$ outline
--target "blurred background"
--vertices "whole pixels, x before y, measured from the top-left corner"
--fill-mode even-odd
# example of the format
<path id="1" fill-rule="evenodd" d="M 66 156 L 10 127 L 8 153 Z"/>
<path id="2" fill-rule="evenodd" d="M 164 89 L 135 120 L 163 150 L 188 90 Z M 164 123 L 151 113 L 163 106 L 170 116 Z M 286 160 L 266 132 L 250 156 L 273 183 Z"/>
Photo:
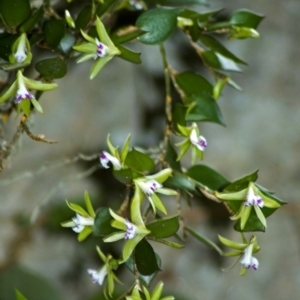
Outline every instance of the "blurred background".
<path id="1" fill-rule="evenodd" d="M 59 89 L 45 94 L 41 101 L 46 115 L 34 115 L 31 121 L 31 131 L 36 134 L 43 134 L 49 139 L 57 140 L 58 144 L 51 145 L 35 142 L 24 135 L 14 150 L 0 179 L 0 300 L 14 299 L 12 289 L 16 287 L 30 300 L 65 299 L 100 299 L 101 287 L 93 285 L 86 268 L 98 269 L 102 264 L 96 254 L 95 245 L 101 244 L 100 240 L 89 239 L 81 244 L 77 243 L 75 234 L 70 230 L 60 228 L 59 223 L 72 217 L 65 204 L 65 199 L 82 202 L 85 189 L 89 191 L 94 207 L 113 205 L 123 199 L 122 188 L 111 176 L 110 172 L 100 168 L 96 160 L 82 160 L 79 154 L 94 155 L 106 149 L 106 136 L 110 132 L 114 145 L 121 145 L 129 132 L 132 136 L 132 145 L 147 146 L 156 146 L 162 137 L 164 122 L 163 108 L 164 104 L 163 70 L 158 47 L 141 45 L 137 43 L 128 46 L 142 53 L 142 65 L 132 65 L 116 58 L 92 81 L 88 80 L 90 63 L 69 64 L 68 76 L 58 81 Z M 220 270 L 233 262 L 229 259 L 221 259 L 210 249 L 189 237 L 183 251 L 160 246 L 156 250 L 163 260 L 162 271 L 158 278 L 164 280 L 166 293 L 176 295 L 177 299 L 225 300 L 300 299 L 300 253 L 299 245 L 300 207 L 298 201 L 300 177 L 300 121 L 299 80 L 300 76 L 299 33 L 300 0 L 233 1 L 211 0 L 209 9 L 227 7 L 221 14 L 225 16 L 240 8 L 247 8 L 267 16 L 258 28 L 262 38 L 256 40 L 234 41 L 224 41 L 227 47 L 249 64 L 242 74 L 234 74 L 233 78 L 243 89 L 243 93 L 226 87 L 219 102 L 226 122 L 226 128 L 210 123 L 201 123 L 201 133 L 209 140 L 203 163 L 209 165 L 231 180 L 235 179 L 259 169 L 259 184 L 275 192 L 277 196 L 288 203 L 268 219 L 267 233 L 259 233 L 258 238 L 261 250 L 256 256 L 260 262 L 259 271 L 249 271 L 246 277 L 239 277 L 239 265 L 227 274 Z M 183 213 L 190 227 L 217 242 L 217 233 L 232 239 L 240 239 L 223 212 L 194 200 L 191 207 L 183 204 Z M 170 64 L 179 71 L 192 70 L 202 72 L 202 65 L 179 33 L 175 33 L 166 46 Z M 10 141 L 18 123 L 17 119 L 12 118 L 3 125 L 6 134 L 5 139 Z M 132 280 L 131 273 L 125 269 L 118 274 L 124 282 Z M 104 250 L 116 251 L 106 244 Z"/>

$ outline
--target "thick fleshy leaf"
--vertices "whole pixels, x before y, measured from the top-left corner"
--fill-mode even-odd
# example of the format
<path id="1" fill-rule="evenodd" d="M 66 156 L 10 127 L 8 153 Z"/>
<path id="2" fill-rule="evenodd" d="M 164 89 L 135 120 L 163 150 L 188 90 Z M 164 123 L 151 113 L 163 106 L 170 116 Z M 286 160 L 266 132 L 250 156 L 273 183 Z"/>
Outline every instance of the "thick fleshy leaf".
<path id="1" fill-rule="evenodd" d="M 172 121 L 174 129 L 174 130 L 179 131 L 177 127 L 178 127 L 178 124 L 182 126 L 186 126 L 186 122 L 185 118 L 187 110 L 187 107 L 181 104 L 177 103 L 174 106 L 174 108 L 172 114 Z"/>
<path id="2" fill-rule="evenodd" d="M 71 203 L 66 200 L 66 202 L 69 208 L 75 212 L 85 217 L 90 217 L 88 213 L 79 205 L 75 203 Z"/>
<path id="3" fill-rule="evenodd" d="M 16 296 L 16 300 L 26 300 L 28 299 L 24 297 L 23 294 L 20 294 L 22 293 L 17 290 L 15 290 Z"/>
<path id="4" fill-rule="evenodd" d="M 9 61 L 9 56 L 11 53 L 12 46 L 18 37 L 18 36 L 5 33 L 1 34 L 0 35 L 0 57 L 7 61 Z"/>
<path id="5" fill-rule="evenodd" d="M 89 195 L 87 191 L 85 191 L 84 198 L 86 207 L 89 214 L 93 219 L 95 217 L 95 213 L 90 199 Z"/>
<path id="6" fill-rule="evenodd" d="M 176 189 L 179 189 L 189 191 L 195 191 L 196 187 L 196 186 L 193 180 L 184 174 L 176 173 L 172 175 L 174 176 L 168 178 L 166 182 L 165 180 L 164 186 Z"/>
<path id="7" fill-rule="evenodd" d="M 78 234 L 77 240 L 80 242 L 86 239 L 93 231 L 93 230 L 92 226 L 85 226 L 83 230 Z"/>
<path id="8" fill-rule="evenodd" d="M 194 103 L 189 108 L 187 112 L 186 119 L 186 121 L 204 121 L 213 122 L 224 126 L 225 125 L 223 117 L 220 109 L 218 105 L 214 99 L 210 95 L 206 94 L 198 94 L 200 95 L 195 95 L 186 99 L 187 102 Z"/>
<path id="9" fill-rule="evenodd" d="M 203 93 L 212 94 L 212 91 L 213 87 L 204 77 L 199 74 L 195 73 L 196 72 L 186 71 L 188 72 L 181 73 L 177 75 L 176 76 L 176 81 L 180 88 L 184 92 L 186 96 L 191 96 L 189 95 Z"/>
<path id="10" fill-rule="evenodd" d="M 34 27 L 40 20 L 43 16 L 44 12 L 44 8 L 43 5 L 37 10 L 20 26 L 19 31 L 22 32 L 27 32 L 31 31 Z"/>
<path id="11" fill-rule="evenodd" d="M 115 34 L 111 36 L 111 38 L 114 43 L 119 45 L 133 40 L 145 33 L 144 31 L 132 26 L 128 26 L 127 28 L 121 28 L 120 31 Z M 125 34 L 121 34 L 124 32 L 125 32 Z"/>
<path id="12" fill-rule="evenodd" d="M 130 152 L 129 151 L 125 160 L 125 164 L 130 168 L 138 172 L 142 172 L 154 170 L 155 164 L 152 158 L 151 158 L 147 155 L 141 152 L 140 152 L 133 148 Z"/>
<path id="13" fill-rule="evenodd" d="M 165 238 L 170 237 L 176 234 L 179 228 L 179 216 L 174 216 L 176 217 L 168 217 L 157 219 L 147 224 L 147 228 L 151 231 L 150 235 L 153 236 L 157 238 Z"/>
<path id="14" fill-rule="evenodd" d="M 111 225 L 111 222 L 113 219 L 109 211 L 109 208 L 103 207 L 104 208 L 100 208 L 96 211 L 96 215 L 94 221 L 93 231 L 94 235 L 99 236 L 105 236 L 111 234 L 116 231 Z"/>
<path id="15" fill-rule="evenodd" d="M 17 82 L 15 81 L 7 90 L 0 98 L 0 103 L 1 103 L 7 100 L 11 97 L 16 94 L 17 88 Z"/>
<path id="16" fill-rule="evenodd" d="M 206 34 L 204 34 L 199 36 L 199 40 L 212 51 L 217 52 L 226 57 L 234 61 L 234 62 L 247 65 L 247 63 L 240 59 L 228 50 L 217 40 L 211 36 Z"/>
<path id="17" fill-rule="evenodd" d="M 229 21 L 231 25 L 238 25 L 244 27 L 252 28 L 256 29 L 262 20 L 263 20 L 264 16 L 256 13 L 249 10 L 238 10 L 240 11 L 236 11 L 231 17 Z"/>
<path id="18" fill-rule="evenodd" d="M 196 165 L 192 167 L 187 171 L 186 175 L 202 185 L 207 186 L 209 189 L 214 190 L 219 190 L 223 188 L 221 187 L 227 186 L 230 182 L 222 175 L 213 169 L 205 165 Z"/>
<path id="19" fill-rule="evenodd" d="M 134 254 L 135 263 L 139 272 L 143 275 L 148 275 L 148 276 L 158 271 L 159 267 L 157 262 L 155 253 L 151 245 L 144 239 L 143 240 L 139 242 L 135 249 Z"/>
<path id="20" fill-rule="evenodd" d="M 48 46 L 52 48 L 57 48 L 60 42 L 64 36 L 66 32 L 65 21 L 63 20 L 51 19 L 47 21 L 44 24 L 43 30 L 45 35 L 45 40 Z"/>
<path id="21" fill-rule="evenodd" d="M 130 257 L 133 252 L 135 248 L 138 244 L 144 237 L 143 235 L 138 235 L 132 239 L 127 240 L 124 245 L 123 249 L 122 256 L 124 263 Z"/>
<path id="22" fill-rule="evenodd" d="M 96 62 L 97 63 L 94 63 L 91 69 L 90 79 L 94 79 L 94 78 L 101 70 L 101 69 L 114 57 L 109 55 L 102 58 L 98 58 Z"/>
<path id="23" fill-rule="evenodd" d="M 129 49 L 122 46 L 118 44 L 116 44 L 116 46 L 120 51 L 119 57 L 123 59 L 132 63 L 139 64 L 141 63 L 141 59 L 140 57 L 141 53 L 139 53 L 129 50 Z"/>
<path id="24" fill-rule="evenodd" d="M 208 4 L 206 0 L 163 0 L 162 3 L 162 4 L 167 5 L 200 5 L 207 6 Z"/>
<path id="25" fill-rule="evenodd" d="M 241 72 L 241 70 L 238 66 L 233 60 L 226 57 L 216 52 L 210 50 L 202 52 L 202 57 L 205 64 L 214 69 L 228 71 Z"/>
<path id="26" fill-rule="evenodd" d="M 230 184 L 224 188 L 224 191 L 227 192 L 233 192 L 242 190 L 247 188 L 249 184 L 249 182 L 254 182 L 257 180 L 258 176 L 258 170 L 253 173 L 235 181 Z"/>
<path id="27" fill-rule="evenodd" d="M 11 29 L 14 29 L 23 22 L 29 17 L 31 12 L 30 1 L 28 0 L 1 0 L 0 3 L 0 12 L 1 18 L 6 26 Z"/>
<path id="28" fill-rule="evenodd" d="M 166 159 L 168 163 L 169 166 L 174 170 L 181 172 L 181 166 L 180 161 L 176 161 L 177 157 L 177 154 L 170 141 L 168 141 L 167 148 Z"/>
<path id="29" fill-rule="evenodd" d="M 60 58 L 59 57 L 55 57 L 55 58 L 46 59 L 39 62 L 35 65 L 36 70 L 45 78 L 50 80 L 64 77 L 66 75 L 67 71 L 67 66 L 64 61 Z"/>
<path id="30" fill-rule="evenodd" d="M 20 109 L 21 110 L 22 110 L 28 118 L 29 114 L 30 116 L 31 108 L 30 110 L 31 103 L 29 99 L 25 99 L 21 101 L 18 105 L 18 113 Z"/>
<path id="31" fill-rule="evenodd" d="M 85 28 L 91 20 L 92 16 L 92 6 L 90 5 L 86 5 L 88 6 L 84 6 L 78 15 L 77 20 L 76 18 L 75 25 L 76 29 L 85 29 Z"/>
<path id="32" fill-rule="evenodd" d="M 137 172 L 130 169 L 122 169 L 120 170 L 113 170 L 113 174 L 116 179 L 125 184 L 129 184 L 132 183 L 133 179 L 135 179 L 141 176 L 141 174 Z"/>
<path id="33" fill-rule="evenodd" d="M 176 27 L 177 23 L 177 17 L 181 11 L 180 9 L 173 9 L 165 8 L 159 7 L 161 8 L 156 8 L 148 11 L 140 15 L 136 22 L 136 26 L 147 33 L 146 33 L 138 38 L 142 43 L 154 45 L 154 44 L 158 44 L 166 40 L 173 32 Z"/>

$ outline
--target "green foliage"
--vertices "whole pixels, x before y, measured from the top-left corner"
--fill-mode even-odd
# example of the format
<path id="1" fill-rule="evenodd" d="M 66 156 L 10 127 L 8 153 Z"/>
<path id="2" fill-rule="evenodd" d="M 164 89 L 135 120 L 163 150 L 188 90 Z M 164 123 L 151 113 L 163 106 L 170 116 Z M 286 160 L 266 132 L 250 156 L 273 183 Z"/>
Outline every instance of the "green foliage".
<path id="1" fill-rule="evenodd" d="M 100 153 L 100 164 L 110 173 L 125 186 L 120 193 L 122 198 L 116 211 L 103 204 L 95 212 L 88 193 L 84 193 L 85 207 L 67 201 L 67 205 L 74 214 L 72 218 L 60 224 L 75 231 L 79 242 L 89 238 L 114 245 L 115 241 L 124 240 L 117 258 L 96 248 L 102 262 L 99 270 L 89 269 L 88 273 L 94 282 L 104 286 L 103 296 L 112 298 L 114 294 L 114 282 L 119 281 L 114 272 L 125 263 L 134 276 L 122 299 L 136 299 L 160 300 L 163 285 L 160 281 L 150 294 L 148 287 L 161 269 L 161 259 L 155 251 L 156 242 L 179 250 L 186 245 L 186 234 L 224 256 L 237 256 L 243 265 L 241 275 L 250 267 L 259 267 L 244 261 L 257 262 L 251 254 L 259 251 L 256 237 L 252 236 L 247 242 L 242 232 L 266 230 L 268 217 L 284 204 L 269 191 L 257 184 L 258 171 L 232 182 L 206 164 L 196 164 L 196 159 L 203 160 L 207 142 L 200 132 L 201 122 L 211 122 L 225 126 L 225 121 L 218 103 L 224 87 L 228 85 L 237 89 L 241 89 L 231 78 L 231 72 L 241 72 L 240 66 L 248 64 L 226 48 L 223 44 L 224 36 L 230 40 L 260 37 L 257 29 L 264 16 L 245 9 L 234 12 L 225 20 L 219 21 L 217 15 L 221 11 L 202 9 L 208 2 L 204 0 L 168 0 L 134 1 L 98 0 L 71 4 L 66 0 L 62 5 L 63 9 L 52 6 L 51 1 L 45 1 L 38 7 L 28 0 L 0 0 L 1 29 L 0 42 L 0 68 L 10 75 L 0 83 L 0 103 L 5 103 L 2 120 L 15 117 L 22 113 L 18 130 L 19 137 L 23 131 L 32 137 L 26 123 L 35 111 L 44 112 L 39 101 L 43 94 L 59 86 L 54 80 L 69 76 L 68 65 L 76 58 L 79 63 L 93 62 L 86 80 L 100 76 L 107 63 L 113 64 L 116 57 L 133 64 L 141 64 L 144 58 L 140 53 L 131 50 L 128 45 L 141 43 L 159 48 L 163 64 L 161 71 L 165 79 L 165 95 L 159 100 L 164 104 L 166 124 L 162 144 L 146 149 L 130 146 L 130 135 L 126 138 L 122 148 L 113 145 L 108 134 L 107 139 L 107 151 Z M 186 200 L 187 206 L 197 202 L 199 197 L 225 206 L 234 222 L 233 229 L 242 233 L 242 243 L 238 243 L 219 236 L 220 243 L 235 250 L 225 253 L 212 241 L 190 228 L 181 213 L 181 202 Z M 200 59 L 194 64 L 197 71 L 173 69 L 168 62 L 168 52 L 164 45 L 176 35 L 175 43 L 184 42 Z M 14 286 L 30 299 L 61 299 L 41 283 L 37 283 L 50 294 L 34 294 L 25 287 L 32 276 L 23 273 L 24 284 Z M 12 279 L 10 275 L 0 276 L 0 290 Z M 192 165 L 188 167 L 183 159 L 190 149 L 192 156 Z M 29 75 L 34 63 L 39 76 L 33 80 Z M 122 26 L 120 20 L 123 13 L 126 17 L 129 12 L 133 15 Z M 25 296 L 16 290 L 17 300 L 24 300 Z M 37 141 L 49 142 L 41 137 L 33 137 Z M 109 88 L 119 88 L 113 81 Z M 167 212 L 173 208 L 173 216 Z M 162 299 L 171 300 L 173 295 Z M 113 69 L 116 74 L 123 71 Z M 12 143 L 7 149 L 14 148 Z M 77 19 L 74 13 L 78 9 Z M 12 299 L 10 294 L 6 299 Z"/>

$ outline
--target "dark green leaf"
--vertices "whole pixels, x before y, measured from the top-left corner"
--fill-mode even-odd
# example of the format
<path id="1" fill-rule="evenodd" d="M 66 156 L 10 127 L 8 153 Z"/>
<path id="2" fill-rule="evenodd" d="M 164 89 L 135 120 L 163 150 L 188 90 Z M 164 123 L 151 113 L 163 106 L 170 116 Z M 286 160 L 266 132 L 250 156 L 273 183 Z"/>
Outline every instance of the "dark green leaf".
<path id="1" fill-rule="evenodd" d="M 113 173 L 115 178 L 124 184 L 131 184 L 133 179 L 134 179 L 141 176 L 141 174 L 130 169 L 122 169 L 120 170 L 114 170 Z"/>
<path id="2" fill-rule="evenodd" d="M 11 29 L 14 29 L 23 22 L 29 17 L 31 12 L 30 1 L 28 0 L 1 0 L 0 3 L 0 14 L 4 24 Z"/>
<path id="3" fill-rule="evenodd" d="M 168 5 L 198 5 L 208 6 L 208 4 L 206 0 L 162 0 L 163 4 Z"/>
<path id="4" fill-rule="evenodd" d="M 36 11 L 20 26 L 19 31 L 22 32 L 28 32 L 32 30 L 36 24 L 37 23 L 38 23 L 43 16 L 44 12 L 44 9 L 42 5 L 37 11 Z"/>
<path id="5" fill-rule="evenodd" d="M 205 165 L 196 165 L 192 167 L 187 171 L 186 175 L 187 175 L 196 181 L 212 190 L 219 190 L 230 183 L 225 177 L 213 169 Z"/>
<path id="6" fill-rule="evenodd" d="M 177 17 L 182 10 L 176 9 L 170 9 L 161 7 L 147 11 L 144 13 L 137 19 L 136 26 L 147 33 L 146 33 L 138 38 L 142 43 L 154 45 L 154 44 L 158 44 L 166 40 L 173 32 L 176 27 L 177 23 Z"/>
<path id="7" fill-rule="evenodd" d="M 140 152 L 133 148 L 127 155 L 125 160 L 125 164 L 130 168 L 138 172 L 142 172 L 154 170 L 155 164 L 152 158 L 145 154 Z"/>
<path id="8" fill-rule="evenodd" d="M 176 75 L 176 81 L 180 88 L 181 89 L 182 89 L 186 96 L 190 96 L 188 95 L 203 93 L 212 94 L 212 86 L 204 77 L 199 74 L 189 71 L 182 73 Z"/>
<path id="9" fill-rule="evenodd" d="M 113 219 L 110 214 L 109 209 L 110 208 L 105 207 L 103 208 L 99 208 L 96 212 L 95 221 L 94 219 L 93 234 L 96 236 L 105 236 L 110 234 L 116 231 L 116 229 L 111 226 L 111 222 Z"/>
<path id="10" fill-rule="evenodd" d="M 76 29 L 85 29 L 88 24 L 91 20 L 92 16 L 92 6 L 90 5 L 86 5 L 88 6 L 84 6 L 78 15 L 78 16 L 75 22 Z"/>
<path id="11" fill-rule="evenodd" d="M 59 300 L 63 299 L 61 295 L 43 278 L 41 274 L 34 273 L 24 267 L 18 265 L 14 265 L 9 268 L 1 272 L 0 279 L 0 298 L 4 300 L 15 300 L 15 289 L 22 291 L 22 294 L 26 295 L 28 300 L 54 300 L 52 299 Z"/>
<path id="12" fill-rule="evenodd" d="M 165 238 L 170 237 L 176 234 L 179 228 L 179 216 L 174 216 L 176 217 L 168 217 L 157 219 L 153 221 L 150 223 L 148 223 L 146 227 L 151 231 L 150 235 L 155 237 L 156 238 Z"/>
<path id="13" fill-rule="evenodd" d="M 44 26 L 45 40 L 49 47 L 53 48 L 57 48 L 60 42 L 66 33 L 65 22 L 64 20 L 63 20 L 52 19 L 45 22 Z"/>
<path id="14" fill-rule="evenodd" d="M 28 299 L 24 297 L 24 296 L 20 291 L 16 290 L 15 289 L 16 296 L 16 300 L 28 300 Z"/>
<path id="15" fill-rule="evenodd" d="M 217 40 L 211 36 L 209 35 L 204 34 L 199 36 L 199 40 L 206 46 L 210 48 L 212 51 L 217 52 L 226 57 L 234 61 L 234 62 L 247 65 L 247 63 L 237 57 L 229 51 Z"/>
<path id="16" fill-rule="evenodd" d="M 155 253 L 151 245 L 144 239 L 138 243 L 138 244 L 135 249 L 134 253 L 134 257 L 137 268 L 139 272 L 143 275 L 150 275 L 158 271 L 159 269 Z"/>
<path id="17" fill-rule="evenodd" d="M 11 49 L 13 44 L 18 37 L 19 36 L 13 35 L 12 35 L 4 33 L 0 37 L 0 57 L 7 61 L 9 60 L 9 55 L 10 55 L 12 50 Z"/>
<path id="18" fill-rule="evenodd" d="M 225 125 L 223 117 L 218 105 L 214 99 L 209 95 L 204 94 L 202 95 L 194 95 L 194 96 L 187 99 L 190 103 L 194 103 L 194 104 L 191 109 L 188 110 L 188 114 L 186 116 L 186 121 L 206 121 L 213 122 L 218 124 Z"/>
<path id="19" fill-rule="evenodd" d="M 195 189 L 196 187 L 194 182 L 187 176 L 183 174 L 181 174 L 175 173 L 174 175 L 170 177 L 165 181 L 164 186 L 169 187 L 174 189 L 178 189 L 190 191 L 195 191 Z"/>
<path id="20" fill-rule="evenodd" d="M 178 124 L 182 126 L 186 126 L 186 122 L 185 118 L 187 111 L 187 107 L 178 103 L 176 103 L 174 107 L 174 109 L 172 113 L 172 117 L 173 129 L 177 131 L 179 131 L 178 128 Z"/>
<path id="21" fill-rule="evenodd" d="M 47 79 L 54 79 L 61 78 L 65 76 L 67 72 L 67 66 L 64 61 L 61 58 L 57 57 L 56 58 L 52 58 L 40 61 L 35 66 L 36 70 L 43 76 Z"/>
<path id="22" fill-rule="evenodd" d="M 226 192 L 233 192 L 242 190 L 247 188 L 249 184 L 249 182 L 254 182 L 257 180 L 258 176 L 258 170 L 253 173 L 235 181 L 225 187 L 224 190 Z"/>
<path id="23" fill-rule="evenodd" d="M 116 3 L 116 0 L 105 0 L 104 3 L 100 3 L 97 8 L 96 13 L 100 18 L 109 8 L 115 1 Z"/>
<path id="24" fill-rule="evenodd" d="M 142 54 L 134 52 L 118 44 L 115 44 L 115 45 L 121 52 L 121 54 L 117 56 L 125 60 L 136 64 L 140 64 L 141 62 L 140 55 Z"/>
<path id="25" fill-rule="evenodd" d="M 199 13 L 198 18 L 198 26 L 202 28 L 206 27 L 213 19 L 213 16 L 223 10 L 221 9 L 217 9 L 215 10 L 207 11 L 203 13 Z"/>
<path id="26" fill-rule="evenodd" d="M 155 253 L 157 264 L 159 268 L 158 271 L 157 271 L 150 275 L 145 275 L 139 274 L 139 279 L 140 279 L 148 286 L 149 286 L 151 282 L 155 277 L 160 269 L 161 265 L 161 260 L 157 253 Z M 128 260 L 125 263 L 128 268 L 134 275 L 136 274 L 135 270 L 135 266 L 133 258 L 133 256 L 130 256 Z"/>
<path id="27" fill-rule="evenodd" d="M 118 44 L 122 44 L 133 40 L 140 36 L 144 33 L 145 33 L 144 31 L 137 28 L 136 28 L 132 30 L 129 30 L 129 32 L 125 34 L 116 34 L 111 36 L 113 43 Z M 120 31 L 122 33 L 124 30 L 126 33 L 126 28 L 122 29 L 122 27 Z"/>
<path id="28" fill-rule="evenodd" d="M 210 50 L 209 51 L 205 51 L 202 53 L 202 57 L 205 64 L 214 69 L 220 70 L 231 71 L 240 72 L 241 70 L 236 63 L 232 60 L 220 54 Z"/>
<path id="29" fill-rule="evenodd" d="M 168 140 L 167 148 L 166 159 L 170 167 L 174 170 L 181 172 L 181 168 L 180 161 L 177 161 L 177 154 L 173 147 L 173 145 Z"/>
<path id="30" fill-rule="evenodd" d="M 238 25 L 244 27 L 252 28 L 256 29 L 264 17 L 264 16 L 253 12 L 249 10 L 239 10 L 232 15 L 229 22 L 230 22 L 231 25 Z"/>

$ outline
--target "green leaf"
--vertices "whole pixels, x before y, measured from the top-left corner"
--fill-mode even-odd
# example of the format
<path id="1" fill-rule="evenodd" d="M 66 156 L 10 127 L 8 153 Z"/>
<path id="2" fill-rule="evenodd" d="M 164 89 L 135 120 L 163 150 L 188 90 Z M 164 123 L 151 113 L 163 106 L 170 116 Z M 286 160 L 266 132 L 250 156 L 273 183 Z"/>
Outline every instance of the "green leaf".
<path id="1" fill-rule="evenodd" d="M 30 1 L 28 0 L 1 0 L 0 3 L 0 15 L 3 22 L 3 23 L 10 29 L 16 30 L 14 29 L 23 22 L 29 17 L 31 12 Z"/>
<path id="2" fill-rule="evenodd" d="M 66 32 L 65 21 L 63 20 L 52 19 L 47 21 L 44 24 L 43 30 L 45 35 L 45 40 L 48 46 L 52 48 L 57 48 L 60 42 L 64 36 Z"/>
<path id="3" fill-rule="evenodd" d="M 93 233 L 96 236 L 106 236 L 115 232 L 117 230 L 111 226 L 111 222 L 113 219 L 110 214 L 109 212 L 109 208 L 105 207 L 101 208 L 100 208 L 96 211 L 96 215 L 94 220 Z"/>
<path id="4" fill-rule="evenodd" d="M 141 176 L 141 174 L 133 170 L 129 169 L 122 169 L 120 170 L 113 170 L 113 174 L 115 178 L 124 184 L 131 184 L 133 180 L 133 179 L 137 178 Z"/>
<path id="5" fill-rule="evenodd" d="M 217 52 L 226 57 L 234 61 L 234 62 L 242 64 L 247 65 L 247 63 L 237 57 L 228 50 L 217 40 L 211 36 L 206 34 L 204 34 L 199 36 L 199 40 L 207 47 L 209 47 L 212 51 Z"/>
<path id="6" fill-rule="evenodd" d="M 15 290 L 16 296 L 16 300 L 26 300 L 28 299 L 24 297 L 21 293 L 22 292 L 20 292 L 17 290 Z"/>
<path id="7" fill-rule="evenodd" d="M 204 93 L 212 94 L 212 91 L 213 87 L 204 77 L 199 74 L 195 73 L 196 72 L 186 71 L 188 72 L 181 73 L 177 75 L 176 76 L 176 81 L 180 88 L 181 89 L 182 89 L 186 96 L 188 96 L 194 94 L 199 94 L 199 92 Z"/>
<path id="8" fill-rule="evenodd" d="M 145 33 L 144 31 L 137 28 L 133 29 L 133 30 L 129 27 L 128 26 L 129 32 L 127 33 L 118 35 L 118 33 L 115 34 L 111 36 L 111 38 L 114 44 L 122 44 L 133 40 Z M 120 30 L 121 34 L 123 31 L 127 32 L 127 28 L 121 28 Z M 119 49 L 119 46 L 118 47 Z"/>
<path id="9" fill-rule="evenodd" d="M 219 107 L 215 100 L 209 95 L 205 94 L 201 94 L 203 95 L 194 95 L 186 100 L 194 104 L 189 108 L 189 109 L 186 116 L 186 121 L 207 121 L 216 123 L 221 125 L 225 125 L 223 117 Z"/>
<path id="10" fill-rule="evenodd" d="M 213 169 L 205 165 L 196 165 L 192 167 L 187 171 L 186 175 L 196 181 L 212 190 L 219 190 L 223 188 L 221 187 L 227 186 L 230 182 L 222 175 Z"/>
<path id="11" fill-rule="evenodd" d="M 134 255 L 135 262 L 138 270 L 142 275 L 150 275 L 158 271 L 159 269 L 155 253 L 151 245 L 144 239 L 139 242 L 135 248 Z"/>
<path id="12" fill-rule="evenodd" d="M 168 178 L 166 182 L 165 180 L 164 186 L 169 187 L 175 189 L 179 189 L 189 191 L 195 191 L 196 187 L 194 181 L 192 180 L 187 176 L 183 174 L 179 174 L 175 173 L 173 176 Z"/>
<path id="13" fill-rule="evenodd" d="M 258 170 L 253 173 L 235 181 L 225 187 L 224 190 L 226 192 L 233 192 L 242 190 L 247 188 L 249 184 L 249 182 L 254 182 L 257 180 L 258 176 Z"/>
<path id="14" fill-rule="evenodd" d="M 125 160 L 125 164 L 130 168 L 138 172 L 142 172 L 154 170 L 155 164 L 152 158 L 145 154 L 140 152 L 133 148 L 130 152 L 129 151 Z"/>
<path id="15" fill-rule="evenodd" d="M 147 11 L 140 15 L 136 22 L 136 26 L 142 30 L 148 32 L 138 38 L 143 43 L 152 45 L 161 43 L 167 39 L 173 32 L 177 25 L 177 17 L 181 11 L 180 9 L 171 9 L 165 8 L 159 7 L 161 8 L 157 8 Z"/>
<path id="16" fill-rule="evenodd" d="M 116 46 L 121 52 L 122 53 L 117 56 L 125 60 L 136 64 L 140 64 L 141 62 L 140 53 L 137 53 L 130 50 L 118 44 L 116 44 Z"/>
<path id="17" fill-rule="evenodd" d="M 53 58 L 51 58 L 43 60 L 39 62 L 35 65 L 35 69 L 46 79 L 50 80 L 64 77 L 66 75 L 67 71 L 67 67 L 65 63 L 61 58 L 57 57 Z"/>
<path id="18" fill-rule="evenodd" d="M 199 5 L 208 6 L 208 4 L 206 0 L 165 0 L 161 2 L 166 5 Z"/>
<path id="19" fill-rule="evenodd" d="M 175 130 L 179 132 L 178 125 L 185 126 L 186 126 L 186 122 L 185 118 L 187 111 L 187 107 L 181 104 L 177 103 L 176 103 L 173 110 L 172 115 L 172 121 L 174 129 Z"/>
<path id="20" fill-rule="evenodd" d="M 146 227 L 151 231 L 150 235 L 155 237 L 156 238 L 165 238 L 170 237 L 176 234 L 179 228 L 179 216 L 174 216 L 176 217 L 166 217 L 158 219 L 155 220 L 149 223 L 148 223 Z"/>
<path id="21" fill-rule="evenodd" d="M 44 11 L 43 5 L 37 10 L 20 26 L 19 31 L 22 32 L 27 32 L 31 31 L 34 27 L 40 20 L 43 17 Z"/>
<path id="22" fill-rule="evenodd" d="M 229 21 L 230 24 L 233 25 L 238 25 L 244 27 L 252 28 L 256 29 L 264 17 L 265 16 L 261 15 L 249 10 L 239 10 L 232 15 Z"/>
<path id="23" fill-rule="evenodd" d="M 172 169 L 173 170 L 175 170 L 181 172 L 181 166 L 180 161 L 177 161 L 177 154 L 170 141 L 168 141 L 167 148 L 166 158 L 167 162 Z"/>
<path id="24" fill-rule="evenodd" d="M 88 6 L 84 6 L 78 15 L 77 20 L 76 18 L 75 25 L 76 29 L 80 30 L 81 28 L 83 31 L 91 20 L 92 16 L 92 6 L 90 5 L 86 5 Z"/>
<path id="25" fill-rule="evenodd" d="M 241 72 L 241 70 L 238 66 L 233 60 L 229 59 L 222 55 L 216 52 L 210 50 L 202 52 L 202 57 L 205 64 L 214 69 L 220 70 L 229 71 Z"/>
<path id="26" fill-rule="evenodd" d="M 187 227 L 185 227 L 185 230 L 191 234 L 191 236 L 192 236 L 196 239 L 210 248 L 214 249 L 215 250 L 221 255 L 223 254 L 223 252 L 215 243 L 203 236 L 197 233 L 193 230 Z"/>
<path id="27" fill-rule="evenodd" d="M 11 50 L 12 46 L 18 37 L 17 35 L 13 35 L 5 33 L 4 32 L 1 36 L 0 34 L 0 57 L 7 61 L 9 60 L 9 55 L 11 54 Z"/>
<path id="28" fill-rule="evenodd" d="M 115 1 L 116 3 L 116 0 L 105 0 L 104 3 L 100 3 L 97 8 L 96 13 L 100 18 L 109 8 Z"/>

